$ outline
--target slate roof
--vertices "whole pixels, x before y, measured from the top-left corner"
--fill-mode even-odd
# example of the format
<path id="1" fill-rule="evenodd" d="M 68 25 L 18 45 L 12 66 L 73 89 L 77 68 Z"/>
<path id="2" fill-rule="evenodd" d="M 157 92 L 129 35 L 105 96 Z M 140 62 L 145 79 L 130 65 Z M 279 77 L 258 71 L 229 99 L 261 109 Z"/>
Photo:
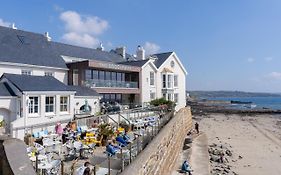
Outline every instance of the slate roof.
<path id="1" fill-rule="evenodd" d="M 75 96 L 102 96 L 98 93 L 93 89 L 87 87 L 79 86 L 68 86 L 74 91 L 76 91 Z"/>
<path id="2" fill-rule="evenodd" d="M 121 64 L 133 66 L 141 67 L 149 61 L 149 59 L 145 59 L 147 60 L 143 60 L 131 61 L 121 62 L 117 64 Z"/>
<path id="3" fill-rule="evenodd" d="M 5 78 L 7 79 L 22 92 L 25 91 L 74 91 L 67 85 L 66 85 L 55 78 L 51 76 L 38 76 L 24 75 L 10 74 L 4 73 L 0 79 Z"/>
<path id="4" fill-rule="evenodd" d="M 74 57 L 87 59 L 92 60 L 96 60 L 114 62 L 119 62 L 124 61 L 123 57 L 122 57 L 119 55 L 111 52 L 103 51 L 96 49 L 82 47 L 70 45 L 62 43 L 55 42 L 51 42 L 52 50 L 58 54 L 61 55 Z"/>
<path id="5" fill-rule="evenodd" d="M 64 61 L 61 56 L 51 50 L 52 49 L 50 43 L 47 39 L 43 34 L 38 34 L 10 28 L 0 26 L 0 61 L 5 62 L 19 63 L 32 65 L 52 67 L 59 68 L 67 68 Z"/>
<path id="6" fill-rule="evenodd" d="M 0 82 L 0 96 L 16 96 L 16 95 L 13 91 L 9 86 L 7 82 Z"/>
<path id="7" fill-rule="evenodd" d="M 159 68 L 170 56 L 173 52 L 165 52 L 167 53 L 162 53 L 151 55 L 157 58 L 154 63 L 157 68 Z"/>
<path id="8" fill-rule="evenodd" d="M 118 55 L 122 57 L 122 60 L 121 61 L 127 60 L 125 61 L 137 61 L 137 57 L 136 59 L 133 55 L 126 53 L 125 54 L 125 58 L 123 58 L 123 56 L 117 53 L 116 50 L 112 50 L 114 49 L 110 50 L 110 54 L 111 53 Z"/>

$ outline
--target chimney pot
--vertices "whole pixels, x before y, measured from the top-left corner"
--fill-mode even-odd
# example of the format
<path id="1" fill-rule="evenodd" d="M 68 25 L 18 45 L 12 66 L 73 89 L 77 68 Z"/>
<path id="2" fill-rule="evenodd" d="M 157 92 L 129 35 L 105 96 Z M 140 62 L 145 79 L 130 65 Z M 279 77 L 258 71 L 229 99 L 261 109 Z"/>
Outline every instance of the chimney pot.
<path id="1" fill-rule="evenodd" d="M 120 55 L 125 59 L 126 59 L 126 47 L 124 46 L 120 47 L 119 47 L 115 49 L 116 53 Z"/>
<path id="2" fill-rule="evenodd" d="M 47 41 L 51 41 L 51 37 L 50 37 L 48 32 L 44 32 L 46 33 L 44 34 L 47 39 Z"/>
<path id="3" fill-rule="evenodd" d="M 14 24 L 13 22 L 11 28 L 16 30 L 18 28 L 15 26 L 15 22 Z"/>
<path id="4" fill-rule="evenodd" d="M 142 47 L 139 45 L 138 45 L 136 53 L 138 59 L 141 60 L 145 60 L 145 50 L 142 48 L 144 47 Z"/>
<path id="5" fill-rule="evenodd" d="M 97 49 L 97 50 L 104 51 L 104 48 L 102 43 L 100 43 L 100 45 Z"/>

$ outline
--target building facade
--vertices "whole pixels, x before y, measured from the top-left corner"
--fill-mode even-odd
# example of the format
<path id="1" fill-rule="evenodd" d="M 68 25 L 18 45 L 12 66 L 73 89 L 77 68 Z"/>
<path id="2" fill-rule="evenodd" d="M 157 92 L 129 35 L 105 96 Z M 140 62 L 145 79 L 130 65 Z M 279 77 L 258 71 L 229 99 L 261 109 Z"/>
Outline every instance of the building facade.
<path id="1" fill-rule="evenodd" d="M 126 53 L 126 47 L 120 47 L 110 51 L 104 51 L 102 44 L 99 48 L 94 49 L 70 45 L 52 41 L 48 33 L 40 34 L 0 26 L 0 119 L 3 118 L 6 124 L 6 131 L 16 137 L 22 137 L 25 132 L 32 130 L 41 129 L 46 125 L 50 125 L 54 126 L 56 122 L 69 121 L 75 115 L 94 115 L 100 111 L 100 102 L 118 103 L 132 107 L 139 106 L 144 106 L 154 99 L 163 97 L 168 100 L 175 101 L 177 110 L 185 106 L 185 93 L 186 89 L 185 84 L 187 72 L 175 52 L 162 53 L 146 56 L 145 51 L 141 46 L 137 46 L 136 57 Z"/>

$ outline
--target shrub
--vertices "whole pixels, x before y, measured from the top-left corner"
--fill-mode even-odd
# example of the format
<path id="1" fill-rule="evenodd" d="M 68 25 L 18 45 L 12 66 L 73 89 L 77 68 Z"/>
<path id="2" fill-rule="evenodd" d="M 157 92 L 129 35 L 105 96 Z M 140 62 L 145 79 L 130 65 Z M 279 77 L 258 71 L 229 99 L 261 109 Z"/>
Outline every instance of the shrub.
<path id="1" fill-rule="evenodd" d="M 162 106 L 160 107 L 166 106 L 170 109 L 171 109 L 175 107 L 175 103 L 173 101 L 167 100 L 164 98 L 160 98 L 158 99 L 153 100 L 149 103 L 154 106 Z"/>

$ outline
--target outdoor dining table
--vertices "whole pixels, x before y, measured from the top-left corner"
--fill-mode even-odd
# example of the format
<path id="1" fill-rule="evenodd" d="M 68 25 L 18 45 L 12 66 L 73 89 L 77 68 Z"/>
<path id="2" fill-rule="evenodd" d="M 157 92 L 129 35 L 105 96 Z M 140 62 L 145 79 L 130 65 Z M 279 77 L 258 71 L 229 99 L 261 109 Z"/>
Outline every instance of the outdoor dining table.
<path id="1" fill-rule="evenodd" d="M 37 157 L 37 159 L 40 161 L 48 159 L 47 158 L 47 156 L 46 155 L 42 155 L 40 153 Z M 36 160 L 36 156 L 30 156 L 29 159 L 33 162 L 37 161 Z"/>
<path id="2" fill-rule="evenodd" d="M 108 173 L 108 168 L 98 167 L 96 170 L 96 175 L 107 175 Z M 117 175 L 119 171 L 117 170 L 110 169 L 110 174 L 113 175 Z"/>
<path id="3" fill-rule="evenodd" d="M 47 171 L 53 168 L 53 165 L 50 163 L 44 161 L 44 162 L 39 163 L 38 166 L 38 171 L 39 169 L 42 175 L 48 174 L 47 173 Z"/>

